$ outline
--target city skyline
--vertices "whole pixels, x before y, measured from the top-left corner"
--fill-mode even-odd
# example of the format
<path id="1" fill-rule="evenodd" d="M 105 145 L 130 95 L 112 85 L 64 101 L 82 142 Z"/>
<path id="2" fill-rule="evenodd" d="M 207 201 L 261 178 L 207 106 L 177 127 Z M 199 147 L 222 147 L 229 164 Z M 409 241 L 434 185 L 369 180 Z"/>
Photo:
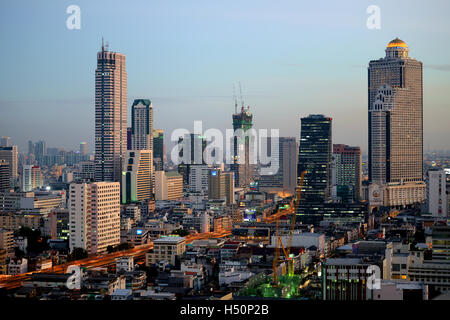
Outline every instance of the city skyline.
<path id="1" fill-rule="evenodd" d="M 427 7 L 417 0 L 371 3 L 367 1 L 308 3 L 291 0 L 276 3 L 266 0 L 236 2 L 137 0 L 131 4 L 115 0 L 81 1 L 76 3 L 18 1 L 0 5 L 3 27 L 0 97 L 0 301 L 122 301 L 176 301 L 162 313 L 201 316 L 276 316 L 282 314 L 265 302 L 294 301 L 293 310 L 299 311 L 303 302 L 394 300 L 411 301 L 450 300 L 450 147 L 448 136 L 450 69 L 450 22 L 446 17 L 450 4 L 440 0 Z M 199 302 L 216 306 L 204 308 Z"/>
<path id="2" fill-rule="evenodd" d="M 99 50 L 102 34 L 109 42 L 112 50 L 127 55 L 128 89 L 128 102 L 138 98 L 148 98 L 154 103 L 156 128 L 165 130 L 167 139 L 173 130 L 180 127 L 192 130 L 193 120 L 203 120 L 206 128 L 231 128 L 228 118 L 234 107 L 232 89 L 233 83 L 242 82 L 245 105 L 250 105 L 255 117 L 255 128 L 280 128 L 280 135 L 298 137 L 300 118 L 319 111 L 333 118 L 335 142 L 361 146 L 363 154 L 367 154 L 366 89 L 368 61 L 384 56 L 381 48 L 397 36 L 410 46 L 412 56 L 424 61 L 424 151 L 431 149 L 449 149 L 445 136 L 445 121 L 448 117 L 447 98 L 445 90 L 449 83 L 447 44 L 437 40 L 448 32 L 441 15 L 449 5 L 442 1 L 432 8 L 420 11 L 418 3 L 407 10 L 411 16 L 424 15 L 414 30 L 408 30 L 409 23 L 392 25 L 393 13 L 400 4 L 380 3 L 383 20 L 381 30 L 370 30 L 365 27 L 367 5 L 335 7 L 332 3 L 321 12 L 324 26 L 314 29 L 316 22 L 305 17 L 305 12 L 316 12 L 320 9 L 311 4 L 304 8 L 291 3 L 274 11 L 273 16 L 269 16 L 267 6 L 252 14 L 251 5 L 243 5 L 238 13 L 235 6 L 227 8 L 220 4 L 204 6 L 196 16 L 191 7 L 180 6 L 178 10 L 169 14 L 168 7 L 158 3 L 153 6 L 153 14 L 159 13 L 169 20 L 156 32 L 145 36 L 152 50 L 146 50 L 147 45 L 137 45 L 137 36 L 125 38 L 127 32 L 151 26 L 141 22 L 126 26 L 124 32 L 115 28 L 112 34 L 104 31 L 112 21 L 101 15 L 96 15 L 106 26 L 98 27 L 88 13 L 96 10 L 97 5 L 81 2 L 82 25 L 80 30 L 70 31 L 62 23 L 59 31 L 52 17 L 59 8 L 30 5 L 24 14 L 28 17 L 30 8 L 37 10 L 50 10 L 50 21 L 37 21 L 35 17 L 30 17 L 17 27 L 16 37 L 23 35 L 19 48 L 25 48 L 32 44 L 23 40 L 30 36 L 25 33 L 27 24 L 40 23 L 44 29 L 61 38 L 60 43 L 53 51 L 47 51 L 36 71 L 46 68 L 40 81 L 33 75 L 37 72 L 24 74 L 28 61 L 13 71 L 10 66 L 4 64 L 5 76 L 2 80 L 1 123 L 5 135 L 12 137 L 13 144 L 19 145 L 19 152 L 25 152 L 27 140 L 46 140 L 49 146 L 75 150 L 80 141 L 87 141 L 89 150 L 93 152 L 94 102 L 92 87 L 95 64 L 94 52 Z M 206 14 L 219 18 L 209 33 L 205 31 L 195 18 Z M 340 22 L 334 35 L 332 23 L 327 20 L 333 15 L 350 18 Z M 243 52 L 241 57 L 229 49 L 224 56 L 223 48 L 234 42 Z M 3 44 L 17 45 L 17 39 L 2 33 Z M 251 30 L 262 26 L 266 32 L 250 39 Z M 55 122 L 51 129 L 47 122 L 60 117 L 63 111 L 68 121 Z M 194 51 L 190 38 L 196 40 L 194 47 L 209 49 L 206 58 L 201 50 Z M 24 124 L 20 129 L 11 120 L 19 116 Z M 20 78 L 26 90 L 18 91 L 16 85 Z M 135 14 L 146 5 L 140 2 L 133 10 Z M 64 64 L 57 55 L 62 55 L 62 49 L 67 56 Z M 297 31 L 301 37 L 285 39 Z M 260 50 L 265 42 L 270 43 L 268 50 Z M 210 36 L 212 32 L 220 36 L 221 42 Z M 325 84 L 328 95 L 319 95 Z M 345 121 L 350 113 L 354 119 L 350 124 Z M 169 117 L 174 111 L 181 115 L 175 119 Z M 18 9 L 10 4 L 2 11 Z M 131 112 L 131 104 L 127 102 L 128 116 Z M 358 12 L 358 19 L 347 17 Z M 188 31 L 183 32 L 181 26 L 189 26 Z M 276 40 L 277 32 L 281 32 L 281 40 Z M 64 21 L 67 16 L 61 13 L 60 21 Z M 283 112 L 273 113 L 274 106 Z M 15 24 L 6 17 L 4 23 Z M 293 13 L 286 15 L 287 9 L 292 9 Z M 299 13 L 299 22 L 295 18 L 295 12 Z M 353 31 L 350 36 L 345 36 L 346 31 Z M 193 59 L 191 64 L 185 63 L 188 58 Z M 187 49 L 179 52 L 178 45 Z M 251 52 L 258 53 L 254 60 Z M 303 34 L 310 29 L 312 35 Z M 355 136 L 355 131 L 364 133 Z M 54 134 L 63 130 L 65 134 Z M 7 49 L 6 55 L 13 54 Z"/>

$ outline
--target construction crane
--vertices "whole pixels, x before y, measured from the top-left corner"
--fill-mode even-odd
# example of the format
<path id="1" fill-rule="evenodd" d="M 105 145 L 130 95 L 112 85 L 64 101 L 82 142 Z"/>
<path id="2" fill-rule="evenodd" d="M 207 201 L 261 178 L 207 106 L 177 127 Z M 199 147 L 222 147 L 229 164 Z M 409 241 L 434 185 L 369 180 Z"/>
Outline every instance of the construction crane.
<path id="1" fill-rule="evenodd" d="M 295 213 L 291 221 L 291 227 L 289 235 L 289 239 L 288 246 L 286 252 L 286 259 L 288 259 L 289 265 L 289 275 L 293 276 L 294 272 L 294 261 L 292 257 L 290 257 L 290 252 L 292 247 L 292 243 L 293 235 L 296 223 L 296 219 L 297 215 Z M 297 212 L 297 209 L 300 203 L 301 197 L 301 189 L 303 185 L 304 177 L 306 173 L 305 169 L 301 174 L 299 186 L 297 189 L 297 194 L 295 204 L 295 212 Z"/>
<path id="2" fill-rule="evenodd" d="M 235 86 L 233 83 L 233 97 L 235 105 L 235 114 L 237 114 L 238 104 L 235 90 Z"/>
<path id="3" fill-rule="evenodd" d="M 293 233 L 295 228 L 296 220 L 296 212 L 301 200 L 301 190 L 303 185 L 304 177 L 306 173 L 306 170 L 301 173 L 300 180 L 298 187 L 294 207 L 294 198 L 291 202 L 291 207 L 290 213 L 294 212 L 294 216 L 291 221 L 290 231 L 288 237 L 288 244 L 286 248 L 284 247 L 282 239 L 280 234 L 279 227 L 279 216 L 277 217 L 276 222 L 276 226 L 275 241 L 276 239 L 275 248 L 275 252 L 273 262 L 273 285 L 278 285 L 278 274 L 277 270 L 280 257 L 280 246 L 283 252 L 285 259 L 284 259 L 288 264 L 288 274 L 292 277 L 294 274 L 295 266 L 293 257 L 290 256 L 290 253 L 292 246 Z"/>
<path id="4" fill-rule="evenodd" d="M 243 111 L 244 109 L 244 101 L 242 95 L 242 91 L 241 82 L 239 81 L 240 97 L 241 103 L 241 107 Z"/>

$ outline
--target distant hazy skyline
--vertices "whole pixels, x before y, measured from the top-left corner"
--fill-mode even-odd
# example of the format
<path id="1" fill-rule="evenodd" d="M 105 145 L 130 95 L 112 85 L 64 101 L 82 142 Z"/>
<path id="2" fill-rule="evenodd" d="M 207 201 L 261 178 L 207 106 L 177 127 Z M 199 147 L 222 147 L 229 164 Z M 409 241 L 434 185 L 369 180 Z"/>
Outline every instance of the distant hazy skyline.
<path id="1" fill-rule="evenodd" d="M 333 118 L 333 142 L 359 146 L 367 153 L 367 67 L 370 60 L 384 57 L 386 44 L 396 36 L 405 41 L 410 48 L 410 56 L 424 62 L 424 149 L 449 149 L 450 89 L 450 1 L 314 1 L 273 1 L 259 0 L 237 1 L 99 1 L 33 1 L 7 0 L 0 3 L 0 39 L 2 47 L 0 86 L 0 136 L 11 136 L 11 142 L 19 146 L 19 152 L 27 151 L 27 141 L 45 140 L 48 147 L 59 147 L 69 150 L 78 150 L 80 141 L 87 141 L 89 150 L 93 152 L 94 132 L 94 73 L 102 36 L 109 44 L 110 50 L 125 54 L 128 78 L 128 114 L 135 98 L 151 99 L 154 109 L 154 127 L 164 130 L 166 142 L 174 128 L 193 130 L 194 120 L 203 120 L 203 128 L 232 128 L 231 115 L 234 111 L 233 84 L 242 83 L 245 106 L 250 105 L 255 128 L 280 128 L 280 135 L 299 138 L 300 117 L 320 113 Z M 66 29 L 66 8 L 73 3 L 81 8 L 81 30 Z M 373 4 L 381 8 L 381 30 L 368 30 L 366 8 Z"/>

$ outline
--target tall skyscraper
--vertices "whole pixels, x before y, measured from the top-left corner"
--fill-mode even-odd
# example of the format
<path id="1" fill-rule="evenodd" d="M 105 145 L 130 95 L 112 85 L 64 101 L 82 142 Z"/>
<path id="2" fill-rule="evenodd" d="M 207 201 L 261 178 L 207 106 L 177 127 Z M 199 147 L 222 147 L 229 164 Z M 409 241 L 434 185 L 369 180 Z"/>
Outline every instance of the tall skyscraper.
<path id="1" fill-rule="evenodd" d="M 167 172 L 163 171 L 155 171 L 155 200 L 180 200 L 183 196 L 183 176 L 174 171 Z"/>
<path id="2" fill-rule="evenodd" d="M 425 200 L 425 187 L 423 180 L 423 109 L 422 62 L 409 57 L 409 49 L 405 42 L 397 38 L 387 45 L 385 57 L 377 60 L 370 61 L 368 71 L 368 104 L 369 146 L 369 180 L 373 185 L 369 192 L 371 204 L 379 204 L 387 206 L 407 205 Z"/>
<path id="3" fill-rule="evenodd" d="M 75 173 L 74 177 L 82 181 L 88 182 L 92 182 L 94 179 L 95 169 L 95 165 L 94 161 L 83 161 L 76 164 L 78 165 L 78 169 Z"/>
<path id="4" fill-rule="evenodd" d="M 226 198 L 225 193 L 225 176 L 222 175 L 222 171 L 220 170 L 213 169 L 208 172 L 208 199 L 213 200 L 213 199 L 217 200 L 218 199 L 224 199 Z"/>
<path id="5" fill-rule="evenodd" d="M 186 187 L 189 183 L 190 173 L 192 166 L 201 165 L 206 165 L 205 159 L 203 157 L 203 153 L 207 145 L 206 137 L 198 134 L 186 134 L 184 137 L 179 139 L 179 145 L 181 148 L 179 155 L 182 159 L 183 162 L 178 165 L 178 171 L 183 177 L 183 182 Z"/>
<path id="6" fill-rule="evenodd" d="M 252 119 L 253 121 L 253 116 L 250 112 L 248 106 L 246 110 L 242 105 L 241 111 L 232 115 L 233 123 L 233 129 L 236 133 L 237 130 L 242 130 L 243 136 L 241 137 L 234 137 L 232 154 L 233 162 L 230 166 L 231 171 L 235 172 L 235 187 L 244 187 L 249 185 L 254 178 L 254 164 L 249 163 L 251 162 L 253 148 L 251 148 L 251 143 L 250 137 L 246 135 L 253 126 Z M 239 150 L 243 150 L 243 159 L 241 158 Z"/>
<path id="7" fill-rule="evenodd" d="M 228 205 L 235 203 L 234 192 L 234 172 L 226 172 L 220 169 L 213 168 L 208 171 L 208 199 L 212 200 L 225 199 Z"/>
<path id="8" fill-rule="evenodd" d="M 90 254 L 102 253 L 106 252 L 108 246 L 114 246 L 120 244 L 120 184 L 117 182 L 96 182 L 94 183 L 71 183 L 70 188 L 69 210 L 70 212 L 69 224 L 70 234 L 70 248 L 71 252 L 75 248 L 83 248 Z"/>
<path id="9" fill-rule="evenodd" d="M 35 142 L 34 145 L 34 154 L 38 157 L 43 157 L 46 153 L 47 149 L 46 146 L 46 141 L 42 140 Z"/>
<path id="10" fill-rule="evenodd" d="M 132 148 L 132 129 L 131 127 L 127 127 L 127 150 L 131 150 Z"/>
<path id="11" fill-rule="evenodd" d="M 46 160 L 45 158 L 47 154 L 47 150 L 46 143 L 43 139 L 34 143 L 32 141 L 28 141 L 28 164 L 32 164 L 36 161 L 38 164 L 47 165 L 49 164 Z"/>
<path id="12" fill-rule="evenodd" d="M 26 165 L 23 167 L 22 184 L 22 191 L 27 192 L 28 192 L 41 187 L 44 185 L 43 177 L 40 166 L 35 165 Z"/>
<path id="13" fill-rule="evenodd" d="M 4 160 L 0 160 L 0 192 L 3 191 L 10 189 L 10 175 L 9 164 L 8 162 Z"/>
<path id="14" fill-rule="evenodd" d="M 361 197 L 362 170 L 361 172 L 362 158 L 360 147 L 354 147 L 342 144 L 333 144 L 333 170 L 332 183 L 335 194 L 335 196 L 340 198 L 344 201 L 352 200 L 355 201 L 359 201 Z"/>
<path id="15" fill-rule="evenodd" d="M 133 101 L 132 110 L 132 115 L 131 119 L 132 125 L 132 142 L 131 146 L 132 150 L 153 150 L 153 108 L 150 100 L 146 99 L 137 99 Z"/>
<path id="16" fill-rule="evenodd" d="M 9 170 L 10 184 L 12 188 L 18 186 L 18 150 L 16 145 L 12 145 L 14 146 L 4 147 L 0 147 L 0 160 L 5 160 L 9 165 Z"/>
<path id="17" fill-rule="evenodd" d="M 191 165 L 190 167 L 189 180 L 189 190 L 195 192 L 206 192 L 208 189 L 208 177 L 209 171 L 212 169 L 207 165 Z"/>
<path id="18" fill-rule="evenodd" d="M 120 181 L 123 160 L 127 147 L 127 77 L 125 59 L 125 55 L 123 54 L 108 51 L 108 47 L 102 44 L 101 51 L 97 53 L 97 68 L 95 72 L 95 181 Z"/>
<path id="19" fill-rule="evenodd" d="M 85 142 L 81 142 L 80 145 L 80 153 L 83 155 L 87 155 L 88 153 L 87 147 L 87 143 Z"/>
<path id="20" fill-rule="evenodd" d="M 225 182 L 225 194 L 226 202 L 229 206 L 230 205 L 235 203 L 235 188 L 234 190 L 235 184 L 235 178 L 233 170 L 228 172 L 223 172 L 221 173 L 224 178 Z"/>
<path id="21" fill-rule="evenodd" d="M 122 203 L 128 203 L 151 200 L 153 197 L 153 167 L 152 154 L 151 150 L 128 150 L 126 156 L 122 176 L 122 182 L 121 186 L 122 190 Z"/>
<path id="22" fill-rule="evenodd" d="M 294 137 L 280 137 L 279 139 L 278 150 L 271 150 L 271 146 L 270 137 L 267 138 L 268 153 L 277 161 L 278 166 L 278 170 L 269 175 L 260 175 L 259 188 L 264 191 L 273 192 L 280 192 L 294 195 L 297 183 L 297 150 L 298 146 Z"/>
<path id="23" fill-rule="evenodd" d="M 303 171 L 306 170 L 303 183 L 301 198 L 303 202 L 322 202 L 328 200 L 330 196 L 331 186 L 331 168 L 332 146 L 332 119 L 323 115 L 310 115 L 301 119 L 301 128 L 298 159 L 298 167 L 297 174 L 299 179 Z"/>
<path id="24" fill-rule="evenodd" d="M 155 129 L 154 131 L 153 129 L 153 150 L 155 169 L 156 171 L 160 171 L 163 170 L 164 160 L 164 134 L 163 130 L 159 129 Z"/>
<path id="25" fill-rule="evenodd" d="M 2 136 L 1 138 L 0 136 L 0 147 L 9 147 L 10 145 L 10 137 L 6 136 Z"/>

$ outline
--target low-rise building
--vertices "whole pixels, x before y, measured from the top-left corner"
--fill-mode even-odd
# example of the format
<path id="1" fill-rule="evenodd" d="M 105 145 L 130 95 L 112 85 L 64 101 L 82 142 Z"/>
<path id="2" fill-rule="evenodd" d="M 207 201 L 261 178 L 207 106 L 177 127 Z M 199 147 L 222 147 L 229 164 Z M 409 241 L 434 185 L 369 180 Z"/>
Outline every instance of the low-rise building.
<path id="1" fill-rule="evenodd" d="M 164 237 L 154 240 L 153 245 L 153 249 L 146 253 L 146 266 L 157 263 L 158 262 L 164 260 L 168 261 L 170 264 L 175 265 L 176 262 L 176 258 L 181 256 L 186 250 L 186 241 L 184 237 Z"/>
<path id="2" fill-rule="evenodd" d="M 183 198 L 183 176 L 175 172 L 155 171 L 155 200 L 175 200 Z"/>
<path id="3" fill-rule="evenodd" d="M 402 280 L 382 280 L 380 284 L 380 289 L 373 289 L 373 300 L 416 300 L 428 300 L 429 296 L 428 286 L 426 284 L 419 282 L 414 282 Z"/>
<path id="4" fill-rule="evenodd" d="M 9 263 L 8 266 L 8 274 L 11 275 L 16 275 L 20 274 L 25 273 L 28 271 L 28 261 L 26 258 L 22 258 L 16 259 L 18 258 L 12 258 Z"/>
<path id="5" fill-rule="evenodd" d="M 410 252 L 409 251 L 409 244 L 399 241 L 397 242 L 391 242 L 386 245 L 385 258 L 383 262 L 383 279 L 388 280 L 400 280 L 398 279 L 407 280 L 408 278 L 408 265 Z"/>
<path id="6" fill-rule="evenodd" d="M 210 231 L 211 221 L 211 216 L 206 212 L 200 212 L 196 214 L 188 214 L 184 215 L 182 221 L 182 225 L 185 230 L 194 231 L 201 233 L 209 232 Z"/>
<path id="7" fill-rule="evenodd" d="M 0 249 L 1 249 L 5 250 L 7 255 L 11 257 L 14 256 L 14 246 L 15 248 L 14 241 L 14 236 L 13 231 L 10 230 L 0 229 Z"/>
<path id="8" fill-rule="evenodd" d="M 317 248 L 318 252 L 321 254 L 325 254 L 325 235 L 323 234 L 308 232 L 298 232 L 296 229 L 292 235 L 292 247 L 298 247 L 309 248 L 313 246 Z M 289 242 L 289 234 L 284 234 L 280 237 L 284 245 Z M 277 239 L 274 234 L 271 239 L 271 247 L 275 246 Z"/>
<path id="9" fill-rule="evenodd" d="M 0 275 L 6 275 L 8 272 L 7 255 L 6 250 L 2 249 L 0 249 Z"/>
<path id="10" fill-rule="evenodd" d="M 111 300 L 132 300 L 133 297 L 131 289 L 117 289 L 109 296 L 111 296 Z"/>
<path id="11" fill-rule="evenodd" d="M 93 292 L 101 294 L 111 295 L 115 291 L 118 289 L 126 289 L 126 278 L 122 275 L 100 274 L 91 274 L 86 277 L 82 283 L 82 288 L 90 292 Z"/>
<path id="12" fill-rule="evenodd" d="M 24 287 L 32 287 L 42 289 L 48 289 L 66 287 L 69 277 L 72 275 L 68 273 L 67 274 L 47 273 L 33 273 L 30 279 L 23 282 Z"/>
<path id="13" fill-rule="evenodd" d="M 367 271 L 370 264 L 362 261 L 360 258 L 329 258 L 322 265 L 322 269 L 321 273 L 322 279 L 322 296 L 323 300 L 372 300 L 372 292 L 367 285 L 368 278 L 370 275 Z"/>
<path id="14" fill-rule="evenodd" d="M 242 244 L 241 242 L 232 241 L 228 241 L 224 243 L 224 245 L 219 249 L 220 255 L 220 261 L 224 261 L 235 257 L 238 251 Z"/>
<path id="15" fill-rule="evenodd" d="M 133 245 L 134 246 L 144 245 L 144 244 L 148 243 L 149 239 L 149 232 L 145 228 L 139 227 L 133 227 L 132 229 L 126 230 L 122 229 L 120 232 L 121 236 L 121 243 L 128 243 Z"/>
<path id="16" fill-rule="evenodd" d="M 53 259 L 38 259 L 36 262 L 36 271 L 39 271 L 52 268 L 53 263 L 52 260 Z"/>
<path id="17" fill-rule="evenodd" d="M 241 241 L 248 244 L 257 244 L 261 243 L 266 244 L 270 244 L 271 238 L 270 228 L 260 227 L 238 227 L 232 229 L 232 234 L 233 240 L 237 241 Z"/>
<path id="18" fill-rule="evenodd" d="M 117 273 L 125 277 L 126 288 L 129 289 L 133 290 L 133 292 L 136 290 L 145 289 L 147 285 L 147 276 L 145 271 L 133 271 L 127 272 L 123 270 Z"/>
<path id="19" fill-rule="evenodd" d="M 168 223 L 161 220 L 155 219 L 151 219 L 146 222 L 144 227 L 148 234 L 149 239 L 152 240 L 165 236 L 167 236 L 172 233 L 176 230 L 180 229 L 182 227 L 178 224 Z"/>
<path id="20" fill-rule="evenodd" d="M 216 216 L 218 217 L 214 217 L 214 224 L 213 229 L 214 227 L 214 232 L 220 232 L 225 230 L 229 230 L 233 227 L 232 226 L 233 221 L 231 216 Z"/>
<path id="21" fill-rule="evenodd" d="M 116 272 L 118 272 L 122 270 L 128 272 L 134 271 L 134 258 L 131 256 L 124 256 L 122 257 L 116 258 Z"/>
<path id="22" fill-rule="evenodd" d="M 14 231 L 18 230 L 22 227 L 27 227 L 34 230 L 38 230 L 43 224 L 43 220 L 41 215 L 36 213 L 32 214 L 28 214 L 21 211 L 9 212 L 11 211 L 4 211 L 0 213 L 0 225 L 5 229 Z"/>
<path id="23" fill-rule="evenodd" d="M 139 290 L 135 292 L 134 300 L 174 300 L 177 298 L 176 297 L 175 293 L 165 292 L 156 292 L 153 290 Z"/>

